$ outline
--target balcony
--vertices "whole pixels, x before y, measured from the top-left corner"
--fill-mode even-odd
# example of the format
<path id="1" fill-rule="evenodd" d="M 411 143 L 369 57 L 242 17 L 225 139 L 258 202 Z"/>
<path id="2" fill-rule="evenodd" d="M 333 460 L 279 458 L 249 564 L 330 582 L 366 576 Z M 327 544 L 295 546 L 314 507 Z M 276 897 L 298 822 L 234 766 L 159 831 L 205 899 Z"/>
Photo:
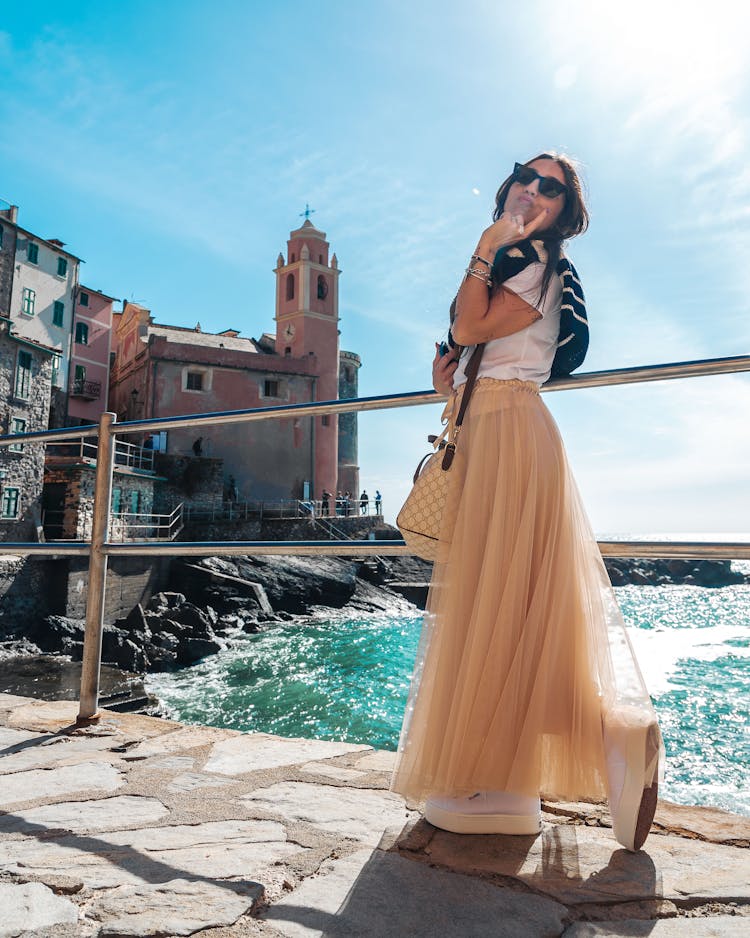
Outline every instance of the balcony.
<path id="1" fill-rule="evenodd" d="M 71 390 L 71 396 L 83 398 L 87 400 L 98 400 L 101 396 L 101 391 L 102 385 L 100 381 L 84 380 L 77 379 L 73 382 Z"/>

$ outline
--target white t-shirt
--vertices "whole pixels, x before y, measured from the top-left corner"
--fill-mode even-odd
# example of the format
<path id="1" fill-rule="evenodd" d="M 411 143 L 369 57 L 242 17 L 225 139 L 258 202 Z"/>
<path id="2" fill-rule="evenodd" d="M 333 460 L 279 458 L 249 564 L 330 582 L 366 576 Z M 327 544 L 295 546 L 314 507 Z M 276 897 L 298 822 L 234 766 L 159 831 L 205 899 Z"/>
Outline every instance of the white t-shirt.
<path id="1" fill-rule="evenodd" d="M 544 266 L 542 262 L 534 262 L 518 274 L 505 281 L 502 286 L 515 293 L 541 313 L 542 317 L 524 329 L 511 335 L 492 340 L 486 344 L 477 376 L 501 379 L 518 379 L 543 384 L 548 380 L 559 337 L 562 287 L 559 276 L 552 274 L 544 300 L 539 302 Z M 454 389 L 466 382 L 465 371 L 472 352 L 469 348 L 462 356 L 454 376 Z"/>

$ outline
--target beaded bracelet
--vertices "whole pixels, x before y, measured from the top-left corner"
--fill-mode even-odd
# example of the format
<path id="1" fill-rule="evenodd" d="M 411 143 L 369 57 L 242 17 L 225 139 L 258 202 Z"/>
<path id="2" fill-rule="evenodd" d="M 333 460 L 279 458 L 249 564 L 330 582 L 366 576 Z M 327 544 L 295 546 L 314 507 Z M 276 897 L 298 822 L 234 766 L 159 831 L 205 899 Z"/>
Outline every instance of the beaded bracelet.
<path id="1" fill-rule="evenodd" d="M 470 267 L 472 262 L 477 261 L 485 265 L 489 269 L 491 270 L 493 265 L 489 261 L 482 257 L 474 253 L 471 258 Z"/>

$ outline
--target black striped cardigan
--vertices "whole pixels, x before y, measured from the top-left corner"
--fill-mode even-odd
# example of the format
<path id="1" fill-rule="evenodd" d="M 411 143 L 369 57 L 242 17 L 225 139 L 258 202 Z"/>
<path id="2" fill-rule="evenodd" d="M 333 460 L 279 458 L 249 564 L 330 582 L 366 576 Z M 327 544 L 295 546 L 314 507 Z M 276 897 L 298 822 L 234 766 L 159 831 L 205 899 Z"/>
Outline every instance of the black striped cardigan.
<path id="1" fill-rule="evenodd" d="M 557 350 L 551 368 L 551 378 L 567 376 L 584 362 L 589 342 L 589 332 L 584 293 L 576 269 L 566 257 L 562 255 L 555 270 L 561 280 L 562 290 L 560 325 Z M 499 284 L 520 273 L 531 263 L 546 263 L 547 253 L 542 240 L 522 242 L 507 249 L 498 251 L 494 261 L 491 275 L 493 283 Z"/>

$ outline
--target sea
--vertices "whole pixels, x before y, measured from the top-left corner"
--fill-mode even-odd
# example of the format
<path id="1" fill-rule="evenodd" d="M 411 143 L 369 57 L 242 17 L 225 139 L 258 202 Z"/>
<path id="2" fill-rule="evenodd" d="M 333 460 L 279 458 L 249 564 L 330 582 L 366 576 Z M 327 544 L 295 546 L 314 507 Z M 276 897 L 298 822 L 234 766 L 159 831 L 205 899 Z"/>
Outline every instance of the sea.
<path id="1" fill-rule="evenodd" d="M 270 626 L 256 635 L 236 634 L 228 648 L 182 671 L 148 675 L 147 687 L 160 699 L 169 717 L 184 722 L 297 737 L 339 740 L 396 750 L 422 622 L 422 613 L 415 608 L 397 604 L 386 613 L 353 615 L 325 608 L 308 617 Z M 615 591 L 627 622 L 629 633 L 661 723 L 667 758 L 660 796 L 676 803 L 713 806 L 750 816 L 750 584 L 711 588 L 683 585 L 618 587 Z M 736 563 L 733 567 L 750 574 L 750 562 Z"/>

